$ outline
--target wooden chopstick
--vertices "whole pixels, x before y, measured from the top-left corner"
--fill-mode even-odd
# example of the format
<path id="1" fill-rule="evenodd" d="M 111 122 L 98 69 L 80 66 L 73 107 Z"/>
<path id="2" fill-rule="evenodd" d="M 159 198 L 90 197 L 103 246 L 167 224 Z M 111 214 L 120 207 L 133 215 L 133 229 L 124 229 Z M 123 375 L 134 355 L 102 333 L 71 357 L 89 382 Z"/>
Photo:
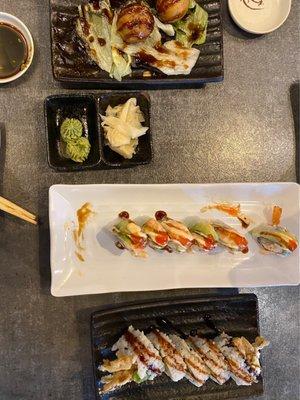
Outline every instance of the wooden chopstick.
<path id="1" fill-rule="evenodd" d="M 0 210 L 1 210 L 15 216 L 20 218 L 35 225 L 37 225 L 37 217 L 33 214 L 15 204 L 8 200 L 0 196 Z"/>

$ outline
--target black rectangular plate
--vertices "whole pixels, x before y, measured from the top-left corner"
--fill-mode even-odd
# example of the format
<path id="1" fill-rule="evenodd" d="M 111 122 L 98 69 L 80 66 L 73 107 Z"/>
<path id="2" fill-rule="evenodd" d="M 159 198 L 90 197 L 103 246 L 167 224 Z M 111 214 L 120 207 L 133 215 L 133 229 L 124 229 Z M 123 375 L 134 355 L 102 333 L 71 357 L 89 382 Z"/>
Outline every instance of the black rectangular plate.
<path id="1" fill-rule="evenodd" d="M 149 97 L 146 93 L 138 92 L 124 92 L 120 93 L 114 92 L 102 95 L 94 94 L 85 95 L 77 94 L 73 94 L 53 95 L 46 98 L 44 106 L 47 142 L 48 163 L 50 167 L 59 172 L 73 172 L 92 169 L 128 168 L 150 163 L 152 159 L 152 146 L 150 120 L 150 101 Z M 136 152 L 131 159 L 125 159 L 111 150 L 105 143 L 103 130 L 101 126 L 100 114 L 104 115 L 108 105 L 114 106 L 125 103 L 130 97 L 135 97 L 145 118 L 145 122 L 141 124 L 149 127 L 147 133 L 139 138 L 138 145 Z M 91 144 L 91 151 L 87 160 L 82 163 L 76 163 L 71 160 L 64 158 L 58 152 L 60 136 L 59 128 L 62 122 L 66 117 L 79 119 L 82 123 L 84 128 L 84 136 L 88 137 Z"/>
<path id="2" fill-rule="evenodd" d="M 46 118 L 46 124 L 48 136 L 48 162 L 51 167 L 59 171 L 75 171 L 87 169 L 97 166 L 100 162 L 100 140 L 97 131 L 97 113 L 96 102 L 93 96 L 83 95 L 69 96 L 71 95 L 63 95 L 61 96 L 48 96 L 45 102 Z M 83 128 L 83 136 L 87 137 L 91 145 L 91 150 L 87 160 L 82 163 L 77 163 L 60 155 L 58 150 L 60 139 L 60 126 L 65 118 L 75 118 L 81 121 Z"/>
<path id="3" fill-rule="evenodd" d="M 143 77 L 144 68 L 135 68 L 130 77 L 124 77 L 121 82 L 112 79 L 93 62 L 89 58 L 77 37 L 74 25 L 78 15 L 77 7 L 81 0 L 50 0 L 50 12 L 52 59 L 52 66 L 54 78 L 67 86 L 86 87 L 100 87 L 104 89 L 128 89 L 132 90 L 141 89 L 186 88 L 200 87 L 204 84 L 210 82 L 219 82 L 223 80 L 224 69 L 223 64 L 223 39 L 221 9 L 221 0 L 198 0 L 199 4 L 209 13 L 209 19 L 206 43 L 200 46 L 200 57 L 189 75 L 166 76 L 158 71 L 152 71 L 152 77 L 148 78 Z"/>
<path id="4" fill-rule="evenodd" d="M 248 386 L 239 386 L 231 379 L 223 385 L 218 385 L 209 379 L 201 388 L 197 388 L 186 380 L 182 380 L 178 382 L 173 382 L 164 374 L 153 381 L 145 382 L 139 385 L 131 383 L 110 394 L 100 395 L 98 391 L 99 384 L 102 374 L 98 369 L 101 360 L 109 355 L 109 350 L 129 325 L 142 330 L 156 324 L 155 318 L 160 317 L 168 318 L 177 327 L 187 333 L 196 328 L 203 335 L 214 333 L 205 323 L 202 317 L 209 315 L 217 328 L 224 331 L 230 335 L 239 336 L 244 336 L 252 342 L 259 333 L 258 310 L 257 299 L 254 294 L 241 294 L 232 296 L 214 296 L 210 295 L 199 297 L 186 297 L 182 299 L 167 299 L 141 303 L 133 303 L 119 306 L 113 309 L 101 310 L 91 314 L 91 332 L 94 374 L 96 395 L 96 400 L 197 400 L 221 400 L 255 396 L 263 393 L 263 382 L 260 376 L 258 383 Z"/>

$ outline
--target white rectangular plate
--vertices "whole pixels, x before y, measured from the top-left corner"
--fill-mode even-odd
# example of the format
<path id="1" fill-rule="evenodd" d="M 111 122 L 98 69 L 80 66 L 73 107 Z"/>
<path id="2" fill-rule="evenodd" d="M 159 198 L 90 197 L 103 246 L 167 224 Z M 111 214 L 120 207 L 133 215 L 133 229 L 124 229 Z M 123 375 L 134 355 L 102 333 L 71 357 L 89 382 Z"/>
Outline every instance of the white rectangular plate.
<path id="1" fill-rule="evenodd" d="M 276 204 L 283 208 L 282 224 L 299 237 L 299 185 L 292 183 L 246 183 L 242 184 L 174 184 L 152 185 L 54 185 L 49 190 L 49 211 L 51 238 L 51 268 L 52 276 L 51 293 L 55 296 L 65 296 L 111 292 L 156 290 L 176 288 L 241 287 L 288 285 L 299 285 L 299 249 L 286 258 L 269 254 L 262 254 L 256 243 L 247 235 L 249 242 L 249 254 L 234 254 L 224 251 L 214 254 L 197 253 L 181 254 L 158 253 L 150 249 L 148 259 L 135 258 L 126 251 L 122 251 L 115 247 L 115 240 L 110 230 L 119 212 L 125 210 L 129 212 L 132 219 L 153 216 L 157 210 L 165 210 L 171 218 L 184 220 L 197 216 L 201 218 L 217 218 L 246 234 L 238 220 L 216 211 L 210 211 L 204 214 L 199 213 L 201 207 L 213 202 L 237 202 L 241 204 L 242 211 L 256 223 L 267 222 L 266 211 Z M 90 202 L 96 214 L 89 219 L 84 234 L 84 261 L 80 261 L 75 254 L 76 249 L 73 237 L 73 230 L 76 226 L 76 211 L 86 202 Z"/>

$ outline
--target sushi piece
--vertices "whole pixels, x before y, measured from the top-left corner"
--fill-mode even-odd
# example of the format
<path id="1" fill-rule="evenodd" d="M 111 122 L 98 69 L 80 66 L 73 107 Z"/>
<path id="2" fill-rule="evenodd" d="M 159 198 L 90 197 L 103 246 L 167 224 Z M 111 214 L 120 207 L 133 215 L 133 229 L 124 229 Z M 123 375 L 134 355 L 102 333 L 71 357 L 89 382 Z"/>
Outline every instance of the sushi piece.
<path id="1" fill-rule="evenodd" d="M 213 340 L 209 340 L 198 336 L 190 336 L 188 340 L 189 342 L 195 350 L 202 358 L 205 362 L 210 371 L 210 377 L 216 382 L 221 385 L 225 383 L 230 377 L 230 372 L 228 364 L 225 359 L 225 358 L 216 345 Z"/>
<path id="2" fill-rule="evenodd" d="M 250 224 L 251 222 L 249 218 L 245 214 L 241 212 L 240 204 L 235 205 L 227 203 L 217 203 L 215 204 L 211 204 L 202 208 L 200 211 L 205 212 L 212 209 L 215 209 L 226 214 L 230 216 L 235 217 L 239 220 L 244 228 L 247 228 Z"/>
<path id="3" fill-rule="evenodd" d="M 161 224 L 160 222 L 153 218 L 147 221 L 142 227 L 143 232 L 147 235 L 149 243 L 149 246 L 156 250 L 162 250 L 166 249 L 167 246 L 169 241 L 169 237 L 168 234 Z"/>
<path id="4" fill-rule="evenodd" d="M 209 377 L 210 371 L 206 365 L 203 359 L 185 340 L 174 334 L 169 336 L 176 349 L 180 355 L 183 359 L 187 367 L 186 378 L 193 384 L 198 387 L 201 387 L 206 381 Z"/>
<path id="5" fill-rule="evenodd" d="M 168 218 L 167 214 L 163 211 L 158 211 L 155 215 L 156 218 L 161 224 L 168 234 L 169 238 L 168 246 L 173 250 L 177 252 L 185 252 L 190 249 L 194 242 L 193 236 L 188 229 L 182 222 L 178 221 Z"/>
<path id="6" fill-rule="evenodd" d="M 289 232 L 285 227 L 279 226 L 282 213 L 282 208 L 278 206 L 274 206 L 272 214 L 272 225 L 262 224 L 255 228 L 250 231 L 251 236 L 253 237 L 260 247 L 269 252 L 285 256 L 291 254 L 298 246 L 298 241 L 295 235 Z"/>
<path id="7" fill-rule="evenodd" d="M 136 371 L 133 378 L 137 381 L 152 380 L 164 371 L 164 364 L 158 352 L 150 341 L 141 330 L 134 329 L 131 325 L 120 339 L 112 346 L 112 351 L 116 351 L 118 357 L 125 355 L 134 357 L 136 361 Z"/>
<path id="8" fill-rule="evenodd" d="M 256 227 L 250 231 L 251 236 L 253 237 L 260 247 L 261 246 L 264 250 L 277 254 L 285 256 L 291 254 L 298 247 L 298 243 L 297 238 L 284 227 L 267 225 L 263 224 L 257 227 Z"/>
<path id="9" fill-rule="evenodd" d="M 217 246 L 218 236 L 214 228 L 209 222 L 202 220 L 201 220 L 189 228 L 189 229 L 192 234 L 194 238 L 195 243 L 200 249 L 204 251 L 208 251 L 212 250 Z"/>
<path id="10" fill-rule="evenodd" d="M 237 385 L 248 385 L 248 386 L 257 381 L 256 374 L 251 371 L 250 367 L 245 359 L 241 354 L 232 344 L 232 338 L 223 332 L 222 334 L 215 338 L 214 341 L 219 350 L 224 356 L 228 364 L 232 379 L 235 381 Z"/>
<path id="11" fill-rule="evenodd" d="M 187 368 L 185 363 L 183 359 L 179 353 L 169 337 L 164 333 L 159 331 L 158 329 L 154 329 L 152 332 L 147 335 L 148 338 L 159 352 L 163 360 L 165 367 L 165 372 L 171 379 L 171 380 L 176 382 L 180 380 L 185 377 Z"/>
<path id="12" fill-rule="evenodd" d="M 220 221 L 213 221 L 212 224 L 218 236 L 218 243 L 223 246 L 231 250 L 244 253 L 248 253 L 248 242 L 246 238 L 235 230 L 229 226 L 225 224 Z"/>
<path id="13" fill-rule="evenodd" d="M 147 236 L 138 225 L 129 218 L 129 214 L 125 211 L 124 211 L 119 214 L 120 221 L 112 228 L 113 233 L 117 236 L 118 240 L 116 244 L 119 248 L 123 249 L 125 248 L 131 252 L 134 256 L 147 258 L 147 254 L 145 248 L 147 244 Z"/>
<path id="14" fill-rule="evenodd" d="M 245 337 L 238 337 L 232 338 L 232 343 L 235 348 L 239 353 L 245 360 L 251 371 L 257 376 L 259 376 L 261 372 L 261 367 L 259 359 L 260 359 L 260 350 L 269 345 L 269 341 L 259 335 L 255 340 L 255 342 L 251 344 Z"/>

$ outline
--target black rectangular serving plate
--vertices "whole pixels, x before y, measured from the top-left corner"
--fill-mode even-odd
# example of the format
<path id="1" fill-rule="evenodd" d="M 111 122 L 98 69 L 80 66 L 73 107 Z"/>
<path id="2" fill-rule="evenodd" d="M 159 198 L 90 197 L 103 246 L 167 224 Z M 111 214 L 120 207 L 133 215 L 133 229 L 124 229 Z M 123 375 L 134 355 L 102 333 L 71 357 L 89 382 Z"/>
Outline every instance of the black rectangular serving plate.
<path id="1" fill-rule="evenodd" d="M 134 68 L 131 76 L 125 77 L 119 82 L 109 77 L 107 73 L 99 68 L 94 62 L 90 60 L 83 46 L 77 37 L 75 29 L 75 22 L 78 16 L 77 6 L 84 0 L 50 0 L 51 45 L 52 49 L 52 66 L 54 78 L 69 87 L 100 87 L 104 89 L 127 89 L 131 90 L 142 89 L 185 88 L 193 88 L 200 87 L 205 83 L 222 81 L 224 76 L 223 55 L 223 42 L 221 0 L 196 0 L 209 14 L 209 18 L 206 43 L 200 46 L 200 57 L 189 75 L 183 75 L 167 76 L 158 71 L 151 70 L 152 77 L 143 77 L 144 68 Z"/>
<path id="2" fill-rule="evenodd" d="M 50 167 L 60 172 L 73 172 L 91 169 L 127 168 L 150 163 L 152 159 L 152 145 L 150 128 L 150 101 L 149 97 L 146 93 L 136 92 L 125 92 L 123 93 L 110 93 L 102 95 L 95 94 L 83 95 L 72 94 L 60 95 L 53 95 L 46 98 L 44 106 L 47 141 L 48 162 Z M 146 134 L 140 137 L 136 153 L 132 159 L 125 159 L 105 145 L 104 133 L 101 124 L 100 114 L 104 115 L 108 105 L 114 106 L 125 103 L 130 97 L 135 97 L 145 118 L 144 125 L 149 127 L 149 129 Z M 76 163 L 59 155 L 60 127 L 63 120 L 67 118 L 78 118 L 83 123 L 83 135 L 87 137 L 91 144 L 91 150 L 88 159 L 82 163 Z"/>
<path id="3" fill-rule="evenodd" d="M 136 329 L 144 330 L 156 324 L 155 318 L 160 317 L 167 318 L 178 328 L 187 333 L 196 329 L 204 336 L 209 336 L 215 332 L 205 323 L 203 317 L 209 316 L 217 328 L 233 336 L 244 336 L 252 342 L 259 333 L 258 310 L 257 297 L 253 294 L 238 294 L 240 295 L 222 296 L 207 295 L 200 297 L 186 297 L 182 299 L 169 299 L 150 301 L 142 303 L 130 303 L 111 309 L 100 310 L 91 315 L 91 335 L 95 388 L 97 400 L 195 400 L 219 400 L 239 398 L 263 394 L 263 382 L 260 376 L 258 383 L 248 386 L 237 386 L 232 379 L 220 386 L 210 379 L 199 389 L 184 379 L 178 382 L 173 382 L 164 374 L 152 381 L 146 381 L 141 384 L 131 383 L 111 393 L 103 395 L 99 394 L 99 383 L 103 374 L 98 368 L 103 358 L 108 358 L 111 354 L 110 349 L 129 325 L 133 325 Z"/>

